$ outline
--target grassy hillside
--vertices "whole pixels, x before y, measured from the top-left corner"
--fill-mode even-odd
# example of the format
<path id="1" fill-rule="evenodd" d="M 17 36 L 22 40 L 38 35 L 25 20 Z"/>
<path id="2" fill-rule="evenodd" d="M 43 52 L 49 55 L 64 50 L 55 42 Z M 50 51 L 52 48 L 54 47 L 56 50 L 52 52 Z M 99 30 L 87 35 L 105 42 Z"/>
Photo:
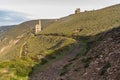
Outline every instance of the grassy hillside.
<path id="1" fill-rule="evenodd" d="M 32 31 L 37 23 L 38 25 L 38 20 L 30 20 L 32 21 L 27 21 L 18 25 L 15 26 L 11 28 L 4 34 L 2 34 L 6 37 L 16 38 L 18 36 L 25 33 L 30 32 L 31 32 L 31 29 Z M 54 22 L 54 19 L 43 19 L 42 18 L 41 23 L 43 29 L 49 25 L 50 24 Z"/>
<path id="2" fill-rule="evenodd" d="M 34 33 L 34 28 L 38 21 L 39 20 L 31 20 L 33 21 L 28 21 L 15 26 L 8 28 L 10 27 L 1 27 L 0 30 L 3 31 L 4 29 L 4 32 L 0 32 L 1 33 L 0 36 L 0 54 L 4 52 L 5 51 L 7 51 L 4 49 L 8 49 L 12 47 L 14 43 L 14 46 L 18 41 L 19 43 L 19 39 L 20 41 L 22 37 L 27 36 L 27 34 L 31 32 L 32 33 Z M 41 22 L 42 20 L 41 24 L 42 22 L 42 27 L 43 29 L 50 24 L 54 23 L 54 19 L 42 19 Z"/>
<path id="3" fill-rule="evenodd" d="M 70 44 L 75 43 L 75 40 L 70 38 L 71 39 L 63 37 L 47 36 L 34 36 L 34 35 L 30 33 L 30 34 L 27 35 L 23 38 L 8 51 L 7 51 L 3 54 L 0 55 L 0 60 L 7 60 L 17 58 L 23 55 L 26 56 L 24 52 L 22 51 L 24 51 L 24 47 L 27 47 L 27 51 L 26 49 L 27 53 L 26 52 L 27 55 L 36 56 L 38 53 L 42 58 L 42 54 L 44 56 L 51 53 L 60 48 L 66 46 Z M 48 53 L 47 51 L 48 49 Z"/>
<path id="4" fill-rule="evenodd" d="M 89 43 L 89 48 L 90 50 L 84 48 L 80 51 L 79 55 L 78 55 L 73 59 L 69 60 L 68 63 L 63 66 L 59 74 L 54 75 L 52 76 L 53 78 L 54 79 L 56 75 L 57 75 L 58 78 L 55 80 L 61 80 L 59 79 L 66 80 L 108 80 L 110 79 L 115 80 L 119 80 L 120 66 L 119 68 L 120 62 L 120 43 L 120 26 L 117 28 L 115 28 L 111 30 L 107 31 L 104 33 L 98 34 L 104 39 L 98 41 L 90 42 Z M 38 80 L 40 79 L 45 80 L 47 79 L 42 79 L 43 78 L 45 77 L 48 78 L 51 76 L 44 76 L 45 75 L 50 75 L 46 73 L 50 73 L 50 70 L 48 70 L 45 73 L 41 71 L 37 74 L 43 73 L 41 75 L 43 75 L 42 77 L 39 75 L 37 75 L 38 77 L 37 79 L 33 77 L 31 80 Z M 90 36 L 92 37 L 90 38 L 94 37 L 96 36 Z M 99 35 L 95 35 L 97 36 Z M 84 55 L 81 55 L 82 54 Z"/>
<path id="5" fill-rule="evenodd" d="M 3 39 L 0 44 L 1 45 L 0 48 L 1 48 L 5 51 L 0 54 L 0 80 L 22 80 L 27 80 L 28 78 L 28 76 L 31 71 L 33 66 L 40 63 L 41 62 L 46 63 L 46 61 L 48 61 L 52 59 L 56 59 L 63 55 L 67 53 L 75 47 L 73 46 L 76 46 L 77 41 L 71 38 L 64 37 L 60 36 L 54 36 L 48 35 L 50 36 L 40 35 L 38 36 L 34 35 L 33 30 L 35 25 L 37 21 L 38 20 L 32 20 L 34 21 L 29 21 L 16 26 L 12 27 L 9 29 L 3 34 L 2 33 Z M 49 25 L 55 22 L 53 21 L 55 20 L 42 20 L 42 25 L 43 29 Z M 58 53 L 57 52 L 55 56 L 53 53 L 58 50 L 59 50 Z M 49 57 L 47 59 L 43 59 L 47 56 Z M 62 47 L 67 47 L 65 48 L 60 50 L 58 49 L 64 48 Z M 52 56 L 51 56 L 52 54 L 54 55 Z"/>
<path id="6" fill-rule="evenodd" d="M 43 64 L 46 63 L 47 59 L 49 61 L 49 60 L 56 59 L 58 54 L 58 56 L 68 52 L 73 48 L 74 48 L 73 46 L 76 45 L 76 41 L 73 39 L 71 39 L 63 37 L 46 36 L 32 36 L 31 33 L 27 39 L 23 41 L 22 41 L 17 44 L 8 52 L 2 55 L 1 54 L 0 61 L 1 59 L 0 66 L 0 80 L 14 80 L 12 79 L 19 80 L 27 80 L 28 78 L 28 76 L 31 71 L 33 66 L 39 63 L 43 60 L 44 61 Z M 66 50 L 58 51 L 60 52 L 55 54 L 57 55 L 51 56 L 50 56 L 46 59 L 44 59 L 44 57 L 50 55 L 54 53 L 54 51 L 56 51 L 60 49 L 65 46 L 69 46 L 66 48 L 64 48 L 68 50 Z M 72 45 L 70 46 L 67 45 Z M 6 61 L 3 61 L 4 60 Z"/>
<path id="7" fill-rule="evenodd" d="M 82 36 L 93 35 L 97 34 L 101 32 L 103 32 L 112 28 L 116 27 L 120 25 L 120 5 L 114 5 L 116 6 L 108 7 L 103 9 L 92 11 L 81 12 L 80 14 L 73 14 L 71 15 L 58 20 L 57 22 L 50 25 L 45 29 L 40 33 L 42 34 L 62 34 L 70 36 L 71 35 L 78 35 Z M 81 31 L 78 30 L 81 29 Z"/>
<path id="8" fill-rule="evenodd" d="M 9 28 L 5 33 L 4 32 L 0 38 L 0 80 L 27 80 L 30 73 L 30 72 L 34 72 L 38 71 L 41 66 L 52 60 L 56 60 L 61 57 L 68 53 L 78 45 L 79 45 L 80 40 L 79 42 L 78 39 L 72 37 L 75 36 L 84 36 L 82 37 L 88 36 L 92 36 L 103 32 L 119 26 L 120 24 L 120 5 L 115 5 L 117 6 L 114 6 L 106 8 L 100 10 L 92 11 L 82 12 L 79 14 L 73 14 L 69 16 L 62 18 L 61 18 L 58 20 L 57 21 L 53 19 L 48 20 L 46 19 L 42 19 L 42 30 L 39 35 L 34 35 L 34 31 L 33 33 L 34 27 L 35 25 L 38 20 L 34 20 L 25 22 L 13 27 Z M 83 53 L 86 52 L 86 47 L 85 49 L 83 45 Z M 37 66 L 35 68 L 35 65 L 39 65 Z M 47 34 L 49 35 L 44 35 Z"/>

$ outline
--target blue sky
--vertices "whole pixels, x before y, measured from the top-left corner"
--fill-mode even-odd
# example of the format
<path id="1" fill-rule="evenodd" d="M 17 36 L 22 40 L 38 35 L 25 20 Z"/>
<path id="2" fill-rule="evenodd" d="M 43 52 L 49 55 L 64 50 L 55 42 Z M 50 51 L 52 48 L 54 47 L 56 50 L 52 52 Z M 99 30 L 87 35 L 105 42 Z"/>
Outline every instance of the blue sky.
<path id="1" fill-rule="evenodd" d="M 19 12 L 9 11 L 0 10 L 0 26 L 7 25 L 12 25 L 20 23 L 24 21 L 29 20 L 29 18 L 27 18 L 27 15 Z"/>
<path id="2" fill-rule="evenodd" d="M 51 18 L 57 18 L 69 15 L 70 14 L 74 13 L 74 10 L 77 8 L 81 8 L 82 11 L 86 10 L 99 9 L 104 7 L 113 5 L 118 4 L 120 3 L 120 0 L 1 0 L 0 3 L 0 25 L 4 25 L 4 23 L 9 24 L 19 23 L 28 19 L 41 19 L 48 18 L 46 19 Z M 10 14 L 14 14 L 14 16 L 12 15 L 8 15 Z M 7 12 L 8 11 L 10 12 Z"/>

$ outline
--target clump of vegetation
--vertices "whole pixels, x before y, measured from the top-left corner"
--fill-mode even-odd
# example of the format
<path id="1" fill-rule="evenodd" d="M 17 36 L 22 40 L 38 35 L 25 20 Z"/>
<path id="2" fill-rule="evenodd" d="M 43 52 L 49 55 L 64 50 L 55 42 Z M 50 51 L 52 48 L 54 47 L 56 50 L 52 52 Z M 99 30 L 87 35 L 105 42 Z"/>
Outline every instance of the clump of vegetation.
<path id="1" fill-rule="evenodd" d="M 43 65 L 47 63 L 48 62 L 44 57 L 42 60 L 41 58 L 41 63 L 39 64 Z"/>
<path id="2" fill-rule="evenodd" d="M 75 60 L 79 58 L 77 57 L 74 58 L 68 61 L 71 62 Z"/>
<path id="3" fill-rule="evenodd" d="M 62 72 L 61 70 L 60 76 L 62 76 L 66 74 L 69 70 L 68 67 L 73 63 L 69 63 L 64 66 L 63 67 Z"/>
<path id="4" fill-rule="evenodd" d="M 56 59 L 56 56 L 55 56 L 51 54 L 51 55 L 46 56 L 47 59 L 50 60 Z"/>
<path id="5" fill-rule="evenodd" d="M 107 63 L 102 67 L 100 71 L 100 75 L 104 75 L 107 70 L 107 69 L 111 67 L 111 64 L 109 62 Z"/>
<path id="6" fill-rule="evenodd" d="M 1 62 L 0 65 L 4 65 L 0 68 L 1 72 L 0 70 L 0 75 L 3 74 L 1 78 L 0 76 L 0 80 L 5 80 L 3 79 L 8 80 L 12 79 L 13 80 L 13 79 L 20 80 L 20 79 L 27 80 L 27 77 L 30 71 L 31 71 L 31 67 L 33 64 L 33 62 L 31 60 L 27 59 L 25 60 L 21 59 L 18 59 L 14 60 L 5 62 Z M 8 76 L 7 78 L 5 77 Z"/>
<path id="7" fill-rule="evenodd" d="M 86 57 L 88 58 L 83 58 L 82 60 L 84 68 L 85 68 L 89 67 L 90 62 L 92 59 L 92 57 Z"/>
<path id="8" fill-rule="evenodd" d="M 86 42 L 82 42 L 82 46 L 80 51 L 79 54 L 78 53 L 76 57 L 82 56 L 86 54 L 88 50 L 87 47 L 87 43 Z"/>

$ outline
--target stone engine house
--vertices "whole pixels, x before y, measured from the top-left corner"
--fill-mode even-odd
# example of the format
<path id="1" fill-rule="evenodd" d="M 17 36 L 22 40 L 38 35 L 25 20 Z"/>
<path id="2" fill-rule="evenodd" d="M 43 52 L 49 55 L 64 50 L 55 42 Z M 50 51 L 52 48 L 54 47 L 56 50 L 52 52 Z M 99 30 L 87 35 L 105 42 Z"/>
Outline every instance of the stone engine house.
<path id="1" fill-rule="evenodd" d="M 35 26 L 35 34 L 38 34 L 41 30 L 41 20 L 38 20 L 38 22 Z"/>
<path id="2" fill-rule="evenodd" d="M 80 12 L 80 8 L 78 8 L 75 10 L 75 14 L 79 14 Z"/>

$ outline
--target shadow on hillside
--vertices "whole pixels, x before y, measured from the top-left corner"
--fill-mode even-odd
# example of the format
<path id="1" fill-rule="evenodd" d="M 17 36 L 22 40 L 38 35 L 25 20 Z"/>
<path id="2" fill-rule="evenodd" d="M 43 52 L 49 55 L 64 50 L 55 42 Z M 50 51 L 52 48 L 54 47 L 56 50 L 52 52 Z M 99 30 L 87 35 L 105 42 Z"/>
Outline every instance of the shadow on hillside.
<path id="1" fill-rule="evenodd" d="M 120 26 L 117 28 L 116 28 L 103 32 L 98 34 L 94 36 L 73 36 L 71 37 L 75 39 L 79 42 L 80 41 L 86 42 L 87 44 L 87 50 L 88 52 L 90 48 L 96 46 L 98 44 L 107 37 L 111 37 L 111 35 L 114 39 L 115 35 L 114 37 L 113 34 L 118 34 L 115 32 L 120 32 Z M 71 52 L 74 48 L 72 48 L 76 45 L 75 44 L 71 44 L 69 45 L 68 45 L 59 49 L 54 51 L 52 54 L 53 55 L 49 55 L 44 58 L 41 60 L 42 62 L 38 64 L 37 63 L 34 67 L 33 65 L 32 71 L 29 73 L 29 77 L 31 77 L 32 74 L 36 73 L 37 70 L 37 72 L 41 69 L 43 68 L 41 67 L 48 63 L 48 61 L 55 60 L 65 55 L 65 53 L 67 53 Z M 62 36 L 57 34 L 52 34 L 52 37 L 53 35 L 56 36 Z M 48 36 L 51 35 L 51 34 L 48 34 Z M 85 55 L 87 52 L 83 55 L 85 56 Z M 64 37 L 66 36 L 64 35 L 63 35 Z M 52 48 L 53 47 L 49 48 L 52 49 Z"/>
<path id="2" fill-rule="evenodd" d="M 61 58 L 62 56 L 66 55 L 66 54 L 71 52 L 74 48 L 76 45 L 76 43 L 72 43 L 74 44 L 70 44 L 63 47 L 57 50 L 54 50 L 54 52 L 52 54 L 48 55 L 40 60 L 42 61 L 40 62 L 38 58 L 37 60 L 37 57 L 33 58 L 33 61 L 36 61 L 41 63 L 36 64 L 32 69 L 33 70 L 29 73 L 29 77 L 30 76 L 36 72 L 37 70 L 41 70 L 42 66 L 43 68 L 45 64 L 49 64 L 49 62 L 54 61 Z M 54 47 L 50 47 L 52 48 L 48 48 L 50 49 L 54 49 Z M 35 72 L 34 73 L 34 71 L 35 71 Z"/>

